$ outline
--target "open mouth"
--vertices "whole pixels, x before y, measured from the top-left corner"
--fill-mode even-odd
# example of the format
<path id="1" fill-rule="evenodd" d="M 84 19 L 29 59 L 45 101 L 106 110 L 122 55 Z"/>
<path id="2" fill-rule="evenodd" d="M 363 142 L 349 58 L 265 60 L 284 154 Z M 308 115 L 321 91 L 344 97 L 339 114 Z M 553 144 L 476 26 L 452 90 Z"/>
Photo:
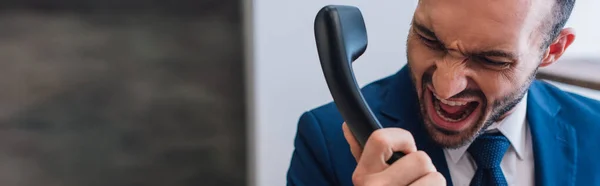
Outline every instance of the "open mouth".
<path id="1" fill-rule="evenodd" d="M 470 98 L 448 99 L 443 99 L 433 93 L 430 88 L 426 89 L 425 99 L 427 103 L 428 113 L 430 118 L 437 127 L 450 131 L 455 131 L 455 132 L 463 130 L 469 126 L 470 124 L 474 123 L 478 116 L 481 112 L 479 108 L 482 104 L 480 104 L 481 100 L 475 97 Z"/>
<path id="2" fill-rule="evenodd" d="M 464 101 L 450 101 L 442 99 L 437 96 L 433 94 L 436 99 L 433 99 L 433 104 L 436 112 L 440 117 L 446 121 L 451 122 L 458 122 L 463 120 L 473 112 L 477 107 L 479 103 L 475 101 L 468 102 Z"/>

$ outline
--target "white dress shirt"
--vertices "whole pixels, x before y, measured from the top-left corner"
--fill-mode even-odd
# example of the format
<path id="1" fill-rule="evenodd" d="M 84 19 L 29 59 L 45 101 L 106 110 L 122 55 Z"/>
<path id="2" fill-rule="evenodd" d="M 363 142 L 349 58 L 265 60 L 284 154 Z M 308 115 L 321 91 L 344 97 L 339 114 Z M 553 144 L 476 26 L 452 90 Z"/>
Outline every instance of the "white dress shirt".
<path id="1" fill-rule="evenodd" d="M 507 137 L 511 144 L 504 156 L 501 163 L 502 170 L 509 186 L 530 186 L 534 185 L 534 159 L 533 155 L 531 135 L 526 118 L 527 102 L 527 95 L 525 95 L 521 102 L 515 107 L 515 111 L 501 121 L 495 123 L 485 132 L 498 131 Z M 467 150 L 470 144 L 468 144 L 460 148 L 454 149 L 444 149 L 445 157 L 446 158 L 452 181 L 454 186 L 468 186 L 475 173 L 477 167 Z"/>

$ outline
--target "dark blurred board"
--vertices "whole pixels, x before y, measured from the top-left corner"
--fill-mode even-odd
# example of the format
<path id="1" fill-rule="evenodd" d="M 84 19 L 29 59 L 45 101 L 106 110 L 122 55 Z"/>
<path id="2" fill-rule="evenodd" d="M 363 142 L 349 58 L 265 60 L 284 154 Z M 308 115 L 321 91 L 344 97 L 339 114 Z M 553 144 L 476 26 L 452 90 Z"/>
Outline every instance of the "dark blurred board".
<path id="1" fill-rule="evenodd" d="M 82 1 L 21 1 L 4 2 L 0 18 L 0 115 L 0 186 L 153 186 L 246 185 L 246 136 L 244 72 L 241 23 L 237 10 L 239 1 L 211 1 L 203 2 L 227 11 L 180 15 L 175 11 L 139 11 L 124 8 L 122 13 L 111 14 L 111 1 L 90 1 L 84 6 Z M 166 1 L 146 1 L 147 10 L 177 8 L 189 10 L 204 3 L 187 1 L 168 1 L 174 5 L 164 5 Z M 87 7 L 95 12 L 82 13 L 78 6 Z"/>
<path id="2" fill-rule="evenodd" d="M 593 59 L 590 58 L 586 59 L 563 59 L 558 61 L 551 65 L 546 67 L 540 68 L 539 73 L 537 77 L 540 79 L 545 79 L 558 82 L 577 86 L 596 90 L 600 90 L 600 59 Z"/>
<path id="3" fill-rule="evenodd" d="M 67 12 L 90 13 L 132 14 L 139 13 L 157 13 L 166 14 L 204 16 L 215 15 L 231 17 L 234 22 L 240 14 L 241 6 L 240 1 L 224 0 L 2 0 L 0 10 L 11 10 L 20 9 L 33 10 L 47 12 Z"/>

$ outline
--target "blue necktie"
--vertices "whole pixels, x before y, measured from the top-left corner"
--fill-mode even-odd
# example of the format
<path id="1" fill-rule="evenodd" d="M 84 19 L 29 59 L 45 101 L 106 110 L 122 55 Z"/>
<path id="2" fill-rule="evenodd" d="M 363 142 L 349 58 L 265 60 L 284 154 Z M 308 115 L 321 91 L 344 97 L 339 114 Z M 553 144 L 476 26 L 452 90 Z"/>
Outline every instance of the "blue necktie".
<path id="1" fill-rule="evenodd" d="M 470 186 L 506 186 L 508 185 L 500 166 L 503 157 L 510 144 L 508 139 L 500 133 L 494 133 L 490 134 L 483 134 L 475 139 L 468 149 L 469 152 L 477 165 L 476 173 L 471 181 Z"/>

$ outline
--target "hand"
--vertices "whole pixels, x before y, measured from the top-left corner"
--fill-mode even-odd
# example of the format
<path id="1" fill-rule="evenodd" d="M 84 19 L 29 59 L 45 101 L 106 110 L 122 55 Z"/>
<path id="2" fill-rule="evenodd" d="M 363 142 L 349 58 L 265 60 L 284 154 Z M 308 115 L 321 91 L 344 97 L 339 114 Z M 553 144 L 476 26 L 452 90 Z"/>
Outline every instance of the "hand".
<path id="1" fill-rule="evenodd" d="M 430 158 L 424 151 L 417 151 L 413 136 L 408 131 L 398 128 L 386 128 L 377 130 L 371 134 L 363 150 L 358 144 L 345 122 L 343 128 L 344 135 L 350 146 L 353 155 L 357 162 L 357 166 L 352 177 L 353 184 L 357 186 L 380 186 L 384 185 L 405 186 L 446 185 L 446 181 L 442 174 L 437 171 Z M 407 155 L 390 165 L 385 162 L 392 156 L 393 152 L 402 152 Z"/>

